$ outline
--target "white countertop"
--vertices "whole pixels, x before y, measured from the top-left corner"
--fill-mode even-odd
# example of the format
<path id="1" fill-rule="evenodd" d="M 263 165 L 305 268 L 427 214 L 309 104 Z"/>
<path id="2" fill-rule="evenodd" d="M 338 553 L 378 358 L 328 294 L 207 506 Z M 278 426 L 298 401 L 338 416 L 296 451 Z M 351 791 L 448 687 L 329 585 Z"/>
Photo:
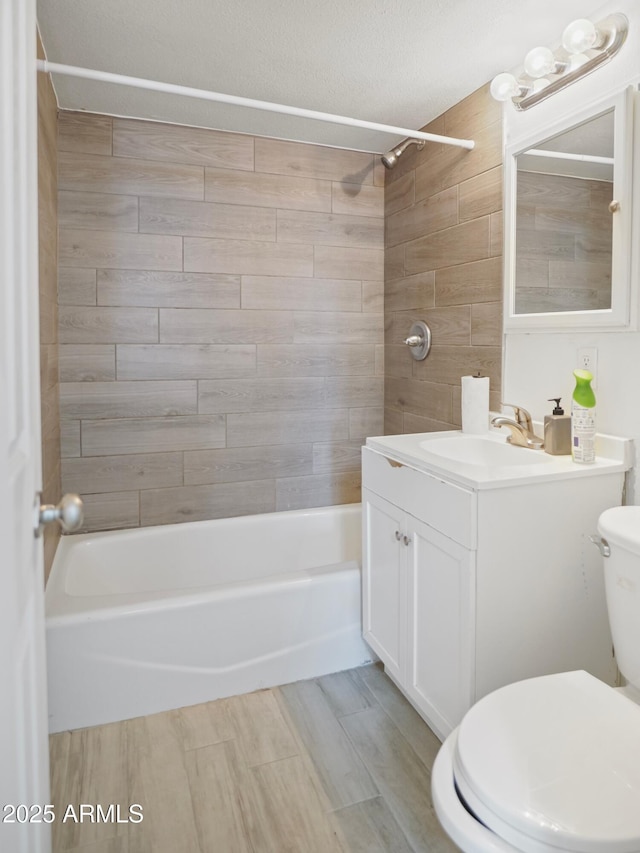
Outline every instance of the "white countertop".
<path id="1" fill-rule="evenodd" d="M 505 465 L 472 463 L 448 458 L 428 450 L 429 442 L 435 439 L 460 437 L 463 441 L 467 436 L 458 430 L 426 433 L 370 437 L 366 439 L 366 446 L 375 451 L 416 468 L 473 489 L 490 489 L 546 481 L 595 476 L 626 471 L 632 467 L 634 457 L 633 440 L 600 434 L 596 438 L 596 461 L 591 464 L 574 463 L 571 456 L 553 456 L 541 450 L 513 448 L 518 454 L 518 463 Z M 506 445 L 506 438 L 501 430 L 490 430 L 485 436 L 473 436 Z M 528 463 L 527 454 L 544 457 Z"/>

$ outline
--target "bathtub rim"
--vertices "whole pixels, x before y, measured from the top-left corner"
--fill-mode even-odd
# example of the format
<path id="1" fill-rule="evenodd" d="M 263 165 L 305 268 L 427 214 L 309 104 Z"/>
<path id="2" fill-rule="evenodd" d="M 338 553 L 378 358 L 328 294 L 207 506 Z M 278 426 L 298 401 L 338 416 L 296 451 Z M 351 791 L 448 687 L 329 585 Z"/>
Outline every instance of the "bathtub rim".
<path id="1" fill-rule="evenodd" d="M 275 582 L 293 585 L 307 584 L 329 573 L 361 571 L 361 560 L 347 560 L 306 569 L 293 569 L 260 578 L 217 584 L 157 591 L 110 593 L 97 596 L 78 596 L 67 593 L 65 586 L 66 581 L 65 560 L 70 550 L 88 540 L 103 540 L 115 537 L 146 536 L 162 531 L 167 536 L 174 524 L 63 536 L 57 549 L 45 590 L 45 623 L 48 628 L 80 622 L 103 620 L 157 609 L 161 607 L 172 608 L 188 607 L 198 602 L 253 595 L 257 590 L 267 591 Z M 347 515 L 361 515 L 361 502 L 319 507 L 190 522 L 175 522 L 186 528 L 224 522 L 234 526 L 267 516 L 308 517 L 314 515 L 327 515 L 337 512 Z"/>

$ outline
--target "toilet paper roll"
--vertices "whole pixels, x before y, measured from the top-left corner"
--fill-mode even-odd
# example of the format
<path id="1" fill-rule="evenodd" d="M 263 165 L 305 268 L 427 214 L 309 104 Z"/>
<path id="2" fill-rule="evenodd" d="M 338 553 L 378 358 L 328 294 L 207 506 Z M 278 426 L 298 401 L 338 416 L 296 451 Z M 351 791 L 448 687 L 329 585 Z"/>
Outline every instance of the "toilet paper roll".
<path id="1" fill-rule="evenodd" d="M 489 377 L 462 376 L 461 380 L 462 388 L 461 398 L 462 402 L 462 432 L 469 434 L 485 434 L 489 428 Z"/>

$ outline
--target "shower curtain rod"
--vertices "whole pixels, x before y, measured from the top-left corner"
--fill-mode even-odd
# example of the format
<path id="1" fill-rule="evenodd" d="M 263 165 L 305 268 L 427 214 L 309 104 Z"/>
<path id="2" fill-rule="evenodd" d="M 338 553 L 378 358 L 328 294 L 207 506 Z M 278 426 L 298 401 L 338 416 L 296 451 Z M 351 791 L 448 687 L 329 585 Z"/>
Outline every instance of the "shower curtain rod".
<path id="1" fill-rule="evenodd" d="M 200 89 L 100 71 L 56 63 L 45 60 L 37 60 L 37 67 L 39 71 L 127 86 L 234 105 L 360 128 L 455 146 L 470 150 L 474 148 L 474 141 L 418 131 L 337 115 L 242 97 L 223 94 Z"/>

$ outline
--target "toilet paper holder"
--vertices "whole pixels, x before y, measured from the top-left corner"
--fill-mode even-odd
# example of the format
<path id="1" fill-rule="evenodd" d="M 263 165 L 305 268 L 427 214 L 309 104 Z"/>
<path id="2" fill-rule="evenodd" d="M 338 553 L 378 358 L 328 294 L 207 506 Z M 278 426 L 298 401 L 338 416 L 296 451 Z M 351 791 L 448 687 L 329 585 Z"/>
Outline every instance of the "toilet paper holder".
<path id="1" fill-rule="evenodd" d="M 424 360 L 427 356 L 431 347 L 431 331 L 428 325 L 422 321 L 417 321 L 410 327 L 409 335 L 404 342 L 409 348 L 411 356 L 416 360 Z"/>

